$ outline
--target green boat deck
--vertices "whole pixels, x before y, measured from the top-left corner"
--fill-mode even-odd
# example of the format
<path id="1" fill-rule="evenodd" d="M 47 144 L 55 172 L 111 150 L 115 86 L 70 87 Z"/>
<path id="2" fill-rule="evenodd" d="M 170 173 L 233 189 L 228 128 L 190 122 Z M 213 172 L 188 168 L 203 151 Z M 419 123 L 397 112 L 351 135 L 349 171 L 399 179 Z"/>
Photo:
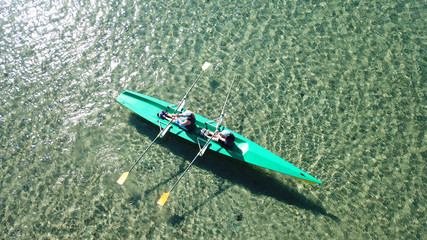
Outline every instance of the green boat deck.
<path id="1" fill-rule="evenodd" d="M 321 184 L 322 182 L 313 177 L 276 155 L 255 143 L 231 130 L 221 126 L 220 131 L 225 129 L 233 133 L 235 137 L 235 146 L 229 150 L 223 148 L 214 141 L 209 148 L 209 150 L 255 165 L 282 173 L 301 180 L 311 183 L 316 183 Z M 118 96 L 117 101 L 138 115 L 157 126 L 165 127 L 169 121 L 159 118 L 156 114 L 164 110 L 172 114 L 175 110 L 176 106 L 164 101 L 155 98 L 131 91 L 126 90 Z M 196 127 L 194 131 L 190 132 L 185 131 L 176 125 L 172 123 L 169 132 L 196 144 L 200 141 L 200 145 L 204 146 L 204 142 L 200 140 L 208 140 L 200 136 L 199 133 L 201 128 L 207 128 L 211 131 L 215 131 L 216 123 L 202 116 L 195 114 L 196 118 Z"/>

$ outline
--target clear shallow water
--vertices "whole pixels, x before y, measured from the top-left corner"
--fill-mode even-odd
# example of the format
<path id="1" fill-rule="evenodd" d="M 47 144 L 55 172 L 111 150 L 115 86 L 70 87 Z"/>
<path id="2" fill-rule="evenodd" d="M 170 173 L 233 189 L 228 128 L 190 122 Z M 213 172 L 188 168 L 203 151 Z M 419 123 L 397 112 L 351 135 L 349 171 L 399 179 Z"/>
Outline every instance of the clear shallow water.
<path id="1" fill-rule="evenodd" d="M 425 80 L 426 58 L 426 5 L 420 1 L 389 2 L 247 1 L 232 3 L 225 1 L 157 1 L 153 2 L 51 1 L 3 1 L 0 5 L 0 119 L 1 123 L 0 176 L 0 239 L 56 238 L 223 239 L 305 239 L 309 238 L 322 239 L 426 239 L 426 133 L 426 93 Z M 204 75 L 191 95 L 187 107 L 211 119 L 218 115 L 233 74 L 238 75 L 224 124 L 323 181 L 324 185 L 309 185 L 266 170 L 251 167 L 211 153 L 198 161 L 174 191 L 164 208 L 154 204 L 163 193 L 168 190 L 196 153 L 196 147 L 171 136 L 155 145 L 131 174 L 123 188 L 114 182 L 129 168 L 158 132 L 157 128 L 137 118 L 114 100 L 122 90 L 129 89 L 172 102 L 179 101 L 199 72 L 204 61 L 213 63 L 215 68 Z"/>

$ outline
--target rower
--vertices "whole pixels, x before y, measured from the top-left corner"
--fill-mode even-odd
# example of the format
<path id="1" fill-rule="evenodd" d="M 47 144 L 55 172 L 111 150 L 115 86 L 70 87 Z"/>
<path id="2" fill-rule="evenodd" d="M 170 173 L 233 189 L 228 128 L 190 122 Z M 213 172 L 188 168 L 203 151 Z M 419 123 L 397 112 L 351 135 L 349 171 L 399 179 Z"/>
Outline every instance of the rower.
<path id="1" fill-rule="evenodd" d="M 235 136 L 231 132 L 227 130 L 223 130 L 223 131 L 218 133 L 217 131 L 215 132 L 210 132 L 210 131 L 206 129 L 202 129 L 200 133 L 201 135 L 206 137 L 209 138 L 213 135 L 212 140 L 216 142 L 222 147 L 226 149 L 232 149 L 233 145 L 234 147 Z"/>
<path id="2" fill-rule="evenodd" d="M 168 114 L 165 110 L 158 114 L 158 118 L 166 119 L 170 121 L 172 120 L 176 124 L 181 128 L 186 131 L 194 131 L 196 119 L 194 113 L 188 110 L 187 110 L 182 113 L 172 114 Z"/>

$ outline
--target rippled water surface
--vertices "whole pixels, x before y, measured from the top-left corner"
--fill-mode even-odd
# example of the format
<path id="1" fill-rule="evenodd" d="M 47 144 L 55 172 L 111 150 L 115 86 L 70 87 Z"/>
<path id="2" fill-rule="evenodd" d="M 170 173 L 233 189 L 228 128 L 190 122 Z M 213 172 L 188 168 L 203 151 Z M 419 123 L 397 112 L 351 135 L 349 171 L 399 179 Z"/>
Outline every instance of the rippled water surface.
<path id="1" fill-rule="evenodd" d="M 424 1 L 212 1 L 3 1 L 0 5 L 0 239 L 347 239 L 426 239 L 426 157 L 426 45 L 427 7 Z M 156 205 L 158 198 L 170 188 L 198 151 L 196 146 L 171 136 L 157 142 L 132 172 L 123 187 L 115 182 L 134 162 L 157 134 L 158 128 L 137 117 L 114 100 L 122 90 L 129 89 L 170 102 L 178 102 L 200 72 L 205 60 L 213 64 L 193 90 L 186 107 L 211 119 L 218 116 L 233 75 L 237 75 L 223 124 L 264 147 L 321 180 L 323 185 L 310 185 L 264 169 L 250 166 L 209 152 L 193 166 L 175 189 L 164 207 Z"/>

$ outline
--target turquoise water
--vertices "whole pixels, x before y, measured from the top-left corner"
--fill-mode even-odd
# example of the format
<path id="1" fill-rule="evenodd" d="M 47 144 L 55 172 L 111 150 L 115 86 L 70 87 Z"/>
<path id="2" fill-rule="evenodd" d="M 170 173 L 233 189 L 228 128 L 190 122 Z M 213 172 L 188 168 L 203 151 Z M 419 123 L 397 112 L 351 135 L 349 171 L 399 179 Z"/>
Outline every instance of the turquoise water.
<path id="1" fill-rule="evenodd" d="M 426 239 L 426 90 L 426 45 L 427 7 L 424 1 L 145 1 L 35 1 L 0 1 L 0 185 L 0 239 L 317 239 Z M 209 152 L 194 165 L 172 193 L 164 208 L 156 205 L 158 198 L 170 188 L 197 152 L 198 148 L 171 135 L 156 143 L 130 175 L 123 187 L 115 182 L 134 162 L 158 132 L 158 128 L 135 116 L 115 101 L 121 91 L 128 89 L 171 102 L 178 102 L 200 72 L 200 68 L 206 60 L 214 65 L 194 88 L 186 107 L 209 118 L 217 117 L 234 73 L 237 77 L 223 124 L 268 149 L 321 180 L 323 185 L 310 185 L 267 170 L 249 166 Z"/>

